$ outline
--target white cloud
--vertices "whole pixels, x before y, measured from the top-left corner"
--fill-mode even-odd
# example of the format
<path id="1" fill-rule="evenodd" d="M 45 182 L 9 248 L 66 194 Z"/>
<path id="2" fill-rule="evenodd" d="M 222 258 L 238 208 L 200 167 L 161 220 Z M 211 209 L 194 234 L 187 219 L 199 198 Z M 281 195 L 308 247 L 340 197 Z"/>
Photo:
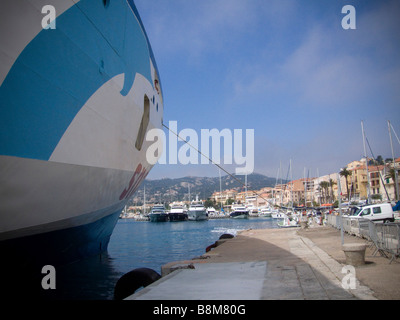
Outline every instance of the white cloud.
<path id="1" fill-rule="evenodd" d="M 220 117 L 230 125 L 242 124 L 247 127 L 257 126 L 256 139 L 265 139 L 256 155 L 256 171 L 267 172 L 274 177 L 280 160 L 285 161 L 292 158 L 301 171 L 304 166 L 319 167 L 321 173 L 329 173 L 362 155 L 360 120 L 364 118 L 376 153 L 385 156 L 385 149 L 376 147 L 386 145 L 385 117 L 399 119 L 400 91 L 400 62 L 398 55 L 400 44 L 400 4 L 399 0 L 368 3 L 357 11 L 357 30 L 342 30 L 340 9 L 336 15 L 319 4 L 308 3 L 308 8 L 303 8 L 303 1 L 228 0 L 151 0 L 136 0 L 140 12 L 145 12 L 144 22 L 157 58 L 161 60 L 168 71 L 176 71 L 190 83 L 209 83 L 207 76 L 214 72 L 210 66 L 220 65 L 228 72 L 214 75 L 222 86 L 205 90 L 193 85 L 185 87 L 179 82 L 179 90 L 173 91 L 177 96 L 169 96 L 169 103 L 176 112 L 180 94 L 196 97 L 200 94 L 211 99 L 217 97 L 202 113 Z M 186 63 L 199 63 L 206 72 L 201 76 L 192 70 Z M 173 72 L 162 78 L 169 80 L 169 86 L 174 88 L 176 77 Z M 283 128 L 287 131 L 283 134 L 274 134 Z M 196 168 L 183 168 L 192 172 Z M 297 125 L 301 118 L 303 127 Z M 322 11 L 325 17 L 318 16 Z M 186 111 L 177 116 L 183 117 Z"/>
<path id="2" fill-rule="evenodd" d="M 400 46 L 400 23 L 398 17 L 400 13 L 400 4 L 394 1 L 384 5 L 378 9 L 359 15 L 358 30 L 346 31 L 318 21 L 311 25 L 305 34 L 297 34 L 294 39 L 300 43 L 294 50 L 276 53 L 280 58 L 269 56 L 265 59 L 251 60 L 242 63 L 236 74 L 230 76 L 235 94 L 234 99 L 238 100 L 256 94 L 268 99 L 274 96 L 274 100 L 290 96 L 295 99 L 299 108 L 337 108 L 342 110 L 359 105 L 367 106 L 372 97 L 379 99 L 399 100 L 400 70 L 400 62 L 397 58 Z"/>
<path id="3" fill-rule="evenodd" d="M 228 1 L 222 0 L 204 0 L 200 1 L 188 0 L 168 0 L 170 1 L 159 0 L 151 1 L 154 3 L 149 5 L 146 1 L 136 1 L 138 6 L 148 10 L 154 10 L 152 14 L 147 16 L 148 20 L 146 24 L 146 28 L 151 36 L 152 41 L 163 54 L 176 55 L 182 53 L 191 57 L 197 57 L 207 52 L 213 51 L 224 43 L 230 33 L 236 34 L 241 32 L 243 28 L 243 24 L 250 23 L 252 19 L 252 15 L 247 2 L 240 0 L 232 0 Z"/>
<path id="4" fill-rule="evenodd" d="M 143 17 L 146 29 L 159 56 L 168 57 L 186 56 L 190 59 L 197 59 L 210 53 L 222 54 L 217 58 L 223 58 L 223 54 L 227 47 L 234 46 L 241 43 L 245 35 L 257 32 L 257 27 L 267 30 L 272 27 L 279 28 L 288 23 L 291 16 L 295 14 L 296 2 L 273 0 L 268 1 L 262 0 L 168 0 L 135 0 L 136 4 Z"/>
<path id="5" fill-rule="evenodd" d="M 287 84 L 296 89 L 302 104 L 308 104 L 318 108 L 329 107 L 347 107 L 354 102 L 364 93 L 368 93 L 371 89 L 372 83 L 368 80 L 371 75 L 369 72 L 371 71 L 370 61 L 364 59 L 351 56 L 342 51 L 339 41 L 332 36 L 327 40 L 328 31 L 317 28 L 312 31 L 307 39 L 288 59 L 282 67 L 282 78 Z"/>

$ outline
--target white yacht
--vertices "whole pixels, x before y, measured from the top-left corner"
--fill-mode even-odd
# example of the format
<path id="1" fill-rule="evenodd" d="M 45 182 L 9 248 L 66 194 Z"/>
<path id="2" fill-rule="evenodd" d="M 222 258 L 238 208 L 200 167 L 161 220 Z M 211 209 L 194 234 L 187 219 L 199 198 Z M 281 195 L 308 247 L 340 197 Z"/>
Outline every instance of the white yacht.
<path id="1" fill-rule="evenodd" d="M 286 216 L 285 218 L 277 223 L 280 228 L 293 228 L 300 227 L 299 221 L 297 216 L 289 216 L 291 217 Z"/>
<path id="2" fill-rule="evenodd" d="M 206 210 L 208 217 L 212 216 L 216 216 L 217 214 L 217 212 L 214 207 L 208 207 Z"/>
<path id="3" fill-rule="evenodd" d="M 165 208 L 163 204 L 157 204 L 153 206 L 152 210 L 149 215 L 150 221 L 153 222 L 166 222 L 168 219 L 168 215 L 165 210 Z"/>
<path id="4" fill-rule="evenodd" d="M 187 209 L 186 205 L 182 202 L 175 202 L 171 204 L 171 209 L 169 213 L 169 219 L 171 222 L 178 221 L 184 221 L 188 219 Z"/>
<path id="5" fill-rule="evenodd" d="M 188 213 L 188 220 L 193 221 L 198 221 L 207 220 L 208 218 L 206 209 L 204 206 L 202 201 L 198 200 L 198 197 L 196 197 L 196 200 L 193 200 L 190 205 Z"/>
<path id="6" fill-rule="evenodd" d="M 258 207 L 256 206 L 252 203 L 248 203 L 246 206 L 247 210 L 248 208 L 249 216 L 253 217 L 257 217 L 259 216 Z"/>
<path id="7" fill-rule="evenodd" d="M 272 208 L 266 207 L 261 207 L 259 212 L 259 216 L 262 217 L 271 217 L 272 212 L 271 209 Z"/>
<path id="8" fill-rule="evenodd" d="M 236 219 L 247 219 L 249 216 L 249 211 L 246 207 L 246 206 L 238 204 L 233 204 L 232 206 L 232 210 L 230 214 L 230 217 Z"/>
<path id="9" fill-rule="evenodd" d="M 287 217 L 286 213 L 283 212 L 279 210 L 276 211 L 271 214 L 272 218 L 277 219 L 283 219 Z"/>

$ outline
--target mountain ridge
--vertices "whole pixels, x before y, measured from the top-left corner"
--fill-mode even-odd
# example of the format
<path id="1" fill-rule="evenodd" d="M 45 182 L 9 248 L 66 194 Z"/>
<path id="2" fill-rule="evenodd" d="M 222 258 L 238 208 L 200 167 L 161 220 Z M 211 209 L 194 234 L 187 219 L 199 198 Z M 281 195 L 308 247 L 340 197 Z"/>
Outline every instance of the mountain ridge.
<path id="1" fill-rule="evenodd" d="M 165 178 L 152 180 L 146 179 L 131 199 L 132 204 L 142 205 L 144 197 L 144 188 L 146 193 L 146 203 L 157 202 L 166 203 L 170 203 L 174 201 L 188 201 L 189 197 L 189 185 L 190 187 L 190 196 L 191 200 L 195 199 L 196 195 L 203 200 L 210 198 L 213 193 L 220 190 L 220 177 L 207 177 L 187 176 L 179 178 Z M 254 173 L 247 176 L 247 190 L 259 190 L 265 187 L 274 187 L 276 183 L 276 178 L 272 178 L 258 173 Z M 230 189 L 234 189 L 239 192 L 245 190 L 245 176 L 235 176 L 236 180 L 232 176 L 226 175 L 221 177 L 221 187 L 222 191 Z M 240 184 L 236 179 L 242 181 Z M 286 181 L 281 182 L 286 183 Z"/>

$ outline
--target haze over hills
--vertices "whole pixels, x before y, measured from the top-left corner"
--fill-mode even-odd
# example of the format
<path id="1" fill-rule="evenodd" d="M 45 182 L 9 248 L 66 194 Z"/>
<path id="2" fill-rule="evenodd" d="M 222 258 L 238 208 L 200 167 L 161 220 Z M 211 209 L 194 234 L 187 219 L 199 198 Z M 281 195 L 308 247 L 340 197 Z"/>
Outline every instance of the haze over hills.
<path id="1" fill-rule="evenodd" d="M 146 191 L 146 203 L 158 202 L 169 203 L 176 201 L 189 200 L 189 185 L 190 187 L 190 197 L 193 201 L 198 194 L 199 199 L 204 199 L 210 198 L 213 193 L 220 190 L 220 182 L 219 177 L 188 177 L 178 178 L 174 179 L 166 178 L 158 180 L 145 180 L 138 191 L 135 194 L 131 200 L 133 204 L 141 205 L 143 203 L 144 195 L 144 187 Z M 267 177 L 261 174 L 254 173 L 247 176 L 247 186 L 248 190 L 258 190 L 264 187 L 274 187 L 276 183 L 276 178 Z M 240 192 L 245 190 L 244 186 L 245 180 L 245 176 L 236 176 L 237 179 L 243 182 L 243 184 L 241 184 L 231 176 L 226 175 L 221 177 L 221 184 L 222 190 L 235 189 Z"/>

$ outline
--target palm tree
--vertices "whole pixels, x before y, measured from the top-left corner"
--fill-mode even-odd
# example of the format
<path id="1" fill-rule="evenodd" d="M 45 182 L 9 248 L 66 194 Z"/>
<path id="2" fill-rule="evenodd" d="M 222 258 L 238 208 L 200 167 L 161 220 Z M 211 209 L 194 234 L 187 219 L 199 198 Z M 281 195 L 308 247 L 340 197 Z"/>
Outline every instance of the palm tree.
<path id="1" fill-rule="evenodd" d="M 337 183 L 331 179 L 330 179 L 328 183 L 330 187 L 331 197 L 332 198 L 331 202 L 333 203 L 335 199 L 334 200 L 333 189 L 333 185 L 336 185 Z"/>
<path id="2" fill-rule="evenodd" d="M 375 159 L 378 165 L 384 165 L 384 161 L 381 155 L 378 155 L 376 159 Z"/>
<path id="3" fill-rule="evenodd" d="M 320 205 L 322 202 L 322 188 L 318 185 L 317 189 L 316 190 L 318 193 L 319 197 L 318 201 Z"/>
<path id="4" fill-rule="evenodd" d="M 323 182 L 322 180 L 319 184 L 319 187 L 318 188 L 320 192 L 320 200 L 321 204 L 324 203 L 325 203 L 324 194 Z"/>
<path id="5" fill-rule="evenodd" d="M 319 185 L 320 186 L 322 191 L 323 191 L 322 194 L 324 199 L 324 203 L 328 202 L 327 201 L 327 190 L 329 186 L 329 183 L 326 181 L 321 181 Z"/>
<path id="6" fill-rule="evenodd" d="M 348 170 L 347 169 L 346 167 L 344 168 L 339 172 L 340 176 L 344 176 L 345 178 L 346 184 L 347 196 L 349 201 L 350 201 L 349 197 L 348 182 L 348 177 L 352 175 L 352 172 Z"/>

